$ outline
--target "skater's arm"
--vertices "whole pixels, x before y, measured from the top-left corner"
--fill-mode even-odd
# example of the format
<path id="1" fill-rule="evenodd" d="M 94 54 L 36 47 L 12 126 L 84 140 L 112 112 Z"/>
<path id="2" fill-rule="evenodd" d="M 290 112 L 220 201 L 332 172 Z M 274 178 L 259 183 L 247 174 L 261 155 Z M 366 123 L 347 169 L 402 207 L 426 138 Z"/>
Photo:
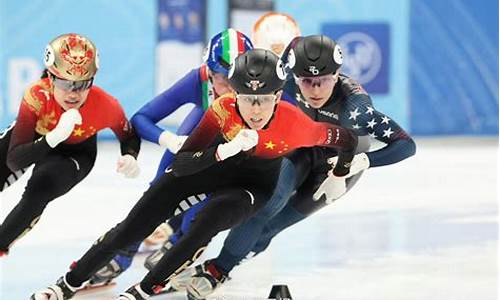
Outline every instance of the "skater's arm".
<path id="1" fill-rule="evenodd" d="M 140 110 L 135 113 L 131 119 L 132 124 L 141 138 L 145 139 L 151 142 L 159 144 L 159 139 L 164 130 L 164 129 L 156 124 L 186 103 L 199 101 L 201 104 L 201 84 L 198 69 L 194 69 L 170 88 L 161 93 L 152 100 L 143 106 Z"/>
<path id="2" fill-rule="evenodd" d="M 9 168 L 14 171 L 25 168 L 38 161 L 42 158 L 52 149 L 46 141 L 45 137 L 41 137 L 33 142 L 36 134 L 35 130 L 37 121 L 37 116 L 34 110 L 24 100 L 21 104 L 16 123 L 12 133 L 6 163 Z"/>
<path id="3" fill-rule="evenodd" d="M 128 120 L 122 107 L 116 99 L 113 98 L 109 100 L 109 105 L 106 112 L 106 116 L 111 116 L 110 123 L 108 126 L 114 133 L 120 141 L 120 149 L 122 155 L 130 154 L 136 159 L 140 150 L 141 140 L 133 128 Z"/>
<path id="4" fill-rule="evenodd" d="M 416 145 L 412 138 L 393 120 L 384 114 L 375 109 L 370 98 L 367 94 L 360 93 L 351 95 L 347 98 L 345 110 L 344 108 L 345 113 L 340 116 L 341 124 L 351 129 L 359 136 L 368 135 L 386 144 L 385 146 L 375 151 L 365 153 L 368 158 L 370 167 L 375 167 L 393 164 L 412 156 L 416 151 Z"/>
<path id="5" fill-rule="evenodd" d="M 349 173 L 350 164 L 354 156 L 358 140 L 357 136 L 351 131 L 343 127 L 327 123 L 317 122 L 313 121 L 303 113 L 297 110 L 298 123 L 297 121 L 294 126 L 299 127 L 293 131 L 299 133 L 296 138 L 299 140 L 301 145 L 308 147 L 317 146 L 324 146 L 336 149 L 338 150 L 338 158 L 339 163 L 336 164 L 333 173 L 337 176 L 343 176 Z"/>

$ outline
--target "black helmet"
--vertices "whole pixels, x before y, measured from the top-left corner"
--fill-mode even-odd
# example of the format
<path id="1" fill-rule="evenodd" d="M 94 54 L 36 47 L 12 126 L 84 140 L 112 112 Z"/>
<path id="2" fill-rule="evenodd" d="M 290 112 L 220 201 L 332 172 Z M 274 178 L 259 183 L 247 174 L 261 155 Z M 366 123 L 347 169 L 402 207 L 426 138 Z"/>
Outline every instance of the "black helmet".
<path id="1" fill-rule="evenodd" d="M 268 94 L 275 93 L 283 87 L 287 75 L 284 72 L 283 65 L 276 54 L 271 51 L 262 49 L 253 49 L 243 54 L 238 56 L 231 67 L 228 77 L 232 87 L 237 93 L 244 94 Z"/>
<path id="2" fill-rule="evenodd" d="M 296 76 L 303 76 L 305 77 L 318 76 L 335 73 L 342 65 L 343 58 L 340 46 L 335 41 L 324 35 L 311 35 L 300 39 L 290 51 L 288 55 L 288 65 Z"/>

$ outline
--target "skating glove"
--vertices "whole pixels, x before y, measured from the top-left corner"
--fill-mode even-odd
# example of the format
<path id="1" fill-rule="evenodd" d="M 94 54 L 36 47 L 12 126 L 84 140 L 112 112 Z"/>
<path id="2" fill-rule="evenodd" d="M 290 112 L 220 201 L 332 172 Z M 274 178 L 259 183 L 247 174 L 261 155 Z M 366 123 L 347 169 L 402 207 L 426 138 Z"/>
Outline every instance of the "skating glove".
<path id="1" fill-rule="evenodd" d="M 241 129 L 234 139 L 229 142 L 219 145 L 216 152 L 217 160 L 221 161 L 226 159 L 237 154 L 242 151 L 247 151 L 251 149 L 257 145 L 258 141 L 258 135 L 257 131 L 248 129 Z"/>
<path id="2" fill-rule="evenodd" d="M 129 154 L 125 154 L 118 159 L 117 166 L 117 172 L 120 173 L 124 174 L 126 178 L 134 178 L 138 176 L 140 172 L 140 169 L 138 165 L 137 161 L 133 156 Z"/>
<path id="3" fill-rule="evenodd" d="M 355 155 L 351 163 L 350 170 L 348 174 L 343 177 L 348 178 L 353 176 L 369 168 L 370 166 L 370 162 L 368 156 L 364 153 L 360 153 Z M 332 157 L 327 160 L 327 162 L 332 166 L 332 170 L 333 168 L 337 162 L 338 158 L 336 157 Z"/>
<path id="4" fill-rule="evenodd" d="M 46 134 L 45 138 L 47 142 L 50 147 L 54 148 L 60 143 L 64 141 L 69 138 L 73 131 L 75 125 L 82 125 L 82 118 L 78 110 L 73 108 L 66 111 L 62 114 L 56 126 L 53 130 Z"/>
<path id="5" fill-rule="evenodd" d="M 336 176 L 330 171 L 327 178 L 323 182 L 312 197 L 316 201 L 320 200 L 322 195 L 325 195 L 326 203 L 329 204 L 343 195 L 346 191 L 346 179 L 359 173 L 360 172 L 369 168 L 370 164 L 368 156 L 364 153 L 359 154 L 355 155 L 351 163 L 349 173 L 341 177 Z M 337 162 L 338 158 L 336 157 L 332 157 L 327 160 L 328 163 L 332 165 L 332 170 Z"/>
<path id="6" fill-rule="evenodd" d="M 182 146 L 188 137 L 189 136 L 182 136 L 174 134 L 167 130 L 164 130 L 160 135 L 158 140 L 158 144 L 162 146 L 167 148 L 168 150 L 174 154 L 176 154 Z"/>
<path id="7" fill-rule="evenodd" d="M 313 196 L 313 201 L 317 201 L 321 199 L 324 194 L 325 196 L 325 201 L 327 205 L 331 203 L 342 196 L 346 191 L 346 176 L 338 177 L 330 173 L 328 176 L 322 183 Z"/>

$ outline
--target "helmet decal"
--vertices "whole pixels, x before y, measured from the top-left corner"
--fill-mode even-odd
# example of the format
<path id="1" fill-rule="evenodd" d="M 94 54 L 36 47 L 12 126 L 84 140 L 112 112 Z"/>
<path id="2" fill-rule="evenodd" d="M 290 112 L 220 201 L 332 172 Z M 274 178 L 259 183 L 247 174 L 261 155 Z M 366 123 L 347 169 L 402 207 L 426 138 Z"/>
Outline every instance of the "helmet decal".
<path id="1" fill-rule="evenodd" d="M 310 65 L 308 69 L 310 73 L 314 75 L 318 75 L 319 74 L 319 70 L 315 67 L 317 66 L 311 65 Z"/>
<path id="2" fill-rule="evenodd" d="M 285 80 L 287 76 L 286 72 L 285 71 L 285 65 L 284 65 L 282 60 L 280 58 L 276 66 L 276 73 L 281 80 Z"/>
<path id="3" fill-rule="evenodd" d="M 55 60 L 54 50 L 51 45 L 47 45 L 45 49 L 44 62 L 45 66 L 48 67 L 52 66 L 54 64 Z"/>
<path id="4" fill-rule="evenodd" d="M 295 53 L 293 49 L 292 48 L 289 52 L 288 57 L 288 61 L 287 63 L 289 68 L 293 68 L 294 67 L 296 62 Z"/>
<path id="5" fill-rule="evenodd" d="M 254 91 L 255 91 L 260 88 L 261 88 L 266 84 L 263 82 L 258 81 L 260 80 L 250 80 L 250 81 L 245 83 L 246 86 L 250 88 Z"/>
<path id="6" fill-rule="evenodd" d="M 44 58 L 44 63 L 50 73 L 58 77 L 66 80 L 77 81 L 87 80 L 93 78 L 96 73 L 99 66 L 98 56 L 96 47 L 90 40 L 83 36 L 78 34 L 71 33 L 59 36 L 50 42 L 45 49 Z"/>
<path id="7" fill-rule="evenodd" d="M 229 66 L 233 62 L 237 55 L 243 53 L 244 46 L 242 39 L 242 33 L 232 29 L 228 29 L 223 32 L 222 39 L 223 42 L 222 57 Z"/>
<path id="8" fill-rule="evenodd" d="M 227 75 L 231 64 L 237 56 L 253 48 L 251 41 L 242 33 L 231 28 L 229 28 L 214 36 L 209 43 L 207 52 L 204 58 L 207 65 L 211 71 Z"/>
<path id="9" fill-rule="evenodd" d="M 333 53 L 333 59 L 336 64 L 341 65 L 342 65 L 343 61 L 343 57 L 342 52 L 340 46 L 340 45 L 336 44 Z"/>

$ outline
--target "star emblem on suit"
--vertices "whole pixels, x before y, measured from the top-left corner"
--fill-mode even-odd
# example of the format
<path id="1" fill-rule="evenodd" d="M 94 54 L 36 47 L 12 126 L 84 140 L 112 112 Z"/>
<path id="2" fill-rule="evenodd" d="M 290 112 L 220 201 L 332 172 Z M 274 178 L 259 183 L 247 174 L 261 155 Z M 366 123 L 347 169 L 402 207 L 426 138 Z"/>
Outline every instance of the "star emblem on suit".
<path id="1" fill-rule="evenodd" d="M 384 124 L 389 124 L 390 119 L 386 116 L 383 116 L 382 119 L 381 123 L 383 124 L 386 123 Z"/>
<path id="2" fill-rule="evenodd" d="M 73 133 L 74 136 L 79 136 L 81 137 L 85 131 L 85 130 L 80 129 L 82 128 L 78 128 L 74 130 Z"/>
<path id="3" fill-rule="evenodd" d="M 274 147 L 277 145 L 275 144 L 271 141 L 267 141 L 269 142 L 265 143 L 265 148 L 267 149 L 274 150 Z"/>
<path id="4" fill-rule="evenodd" d="M 367 122 L 367 124 L 366 128 L 371 128 L 372 130 L 377 123 L 375 120 L 375 119 L 374 117 L 371 121 Z"/>
<path id="5" fill-rule="evenodd" d="M 368 114 L 373 115 L 374 109 L 374 108 L 370 106 L 366 106 L 366 110 L 367 109 L 365 113 Z"/>
<path id="6" fill-rule="evenodd" d="M 383 137 L 391 138 L 389 137 L 394 133 L 391 128 L 390 126 L 387 130 L 383 130 Z"/>
<path id="7" fill-rule="evenodd" d="M 353 119 L 355 122 L 357 117 L 358 116 L 362 113 L 359 113 L 359 109 L 357 107 L 354 111 L 350 111 L 349 113 L 350 115 L 349 119 Z"/>

